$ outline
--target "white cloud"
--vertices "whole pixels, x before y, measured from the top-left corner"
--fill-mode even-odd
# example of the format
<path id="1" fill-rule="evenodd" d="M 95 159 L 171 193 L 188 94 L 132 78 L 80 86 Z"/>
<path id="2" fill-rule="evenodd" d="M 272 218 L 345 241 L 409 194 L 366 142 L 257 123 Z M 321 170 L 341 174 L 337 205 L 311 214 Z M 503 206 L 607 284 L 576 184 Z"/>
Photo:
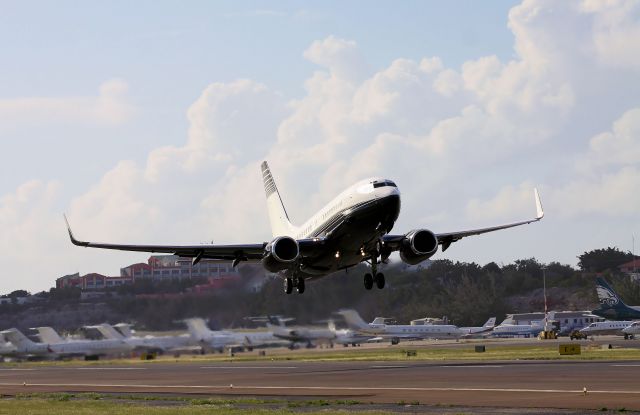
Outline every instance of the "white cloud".
<path id="1" fill-rule="evenodd" d="M 8 98 L 0 99 L 0 120 L 3 126 L 28 123 L 46 123 L 57 124 L 70 122 L 108 124 L 120 124 L 130 119 L 135 112 L 135 107 L 128 101 L 128 84 L 120 79 L 113 79 L 100 84 L 99 93 L 96 97 L 84 96 L 58 97 L 36 97 Z"/>
<path id="2" fill-rule="evenodd" d="M 395 231 L 403 232 L 416 227 L 428 227 L 440 232 L 494 224 L 501 220 L 524 219 L 534 216 L 532 187 L 540 186 L 552 231 L 581 240 L 594 237 L 583 227 L 583 215 L 632 215 L 638 211 L 638 152 L 640 89 L 634 58 L 622 58 L 624 51 L 634 52 L 636 46 L 614 41 L 619 50 L 609 56 L 598 48 L 599 39 L 618 22 L 622 31 L 632 35 L 638 27 L 636 8 L 614 0 L 606 4 L 526 0 L 509 13 L 509 25 L 514 35 L 515 58 L 504 62 L 493 55 L 467 61 L 459 68 L 446 67 L 438 57 L 426 57 L 419 61 L 397 58 L 387 68 L 371 73 L 355 42 L 332 36 L 312 43 L 303 56 L 320 67 L 305 81 L 305 96 L 289 101 L 265 85 L 249 80 L 210 84 L 188 110 L 189 130 L 184 143 L 152 150 L 143 166 L 126 160 L 113 167 L 100 181 L 70 201 L 70 217 L 81 236 L 118 242 L 260 242 L 270 238 L 258 163 L 268 158 L 291 217 L 300 222 L 353 181 L 373 175 L 395 178 L 403 193 L 403 210 Z M 543 225 L 517 233 L 518 243 L 503 243 L 498 251 L 487 242 L 515 236 L 515 232 L 464 241 L 447 251 L 447 256 L 479 261 L 505 261 L 539 253 L 570 262 L 576 253 L 551 249 L 540 243 Z M 54 270 L 60 274 L 74 271 L 68 264 L 77 264 L 81 271 L 115 272 L 127 257 L 69 247 Z M 40 236 L 30 224 L 31 215 L 14 216 L 3 225 L 12 231 L 26 228 L 25 239 L 16 244 L 4 239 L 2 250 L 29 250 L 28 240 Z M 0 201 L 0 212 L 29 211 L 30 205 L 48 198 L 41 184 L 18 210 L 14 207 L 20 191 Z M 46 229 L 60 229 L 51 203 L 41 203 L 39 220 Z M 57 244 L 61 236 L 45 233 L 41 243 Z M 100 95 L 123 96 L 123 91 L 114 86 Z M 606 245 L 607 235 L 591 242 Z"/>

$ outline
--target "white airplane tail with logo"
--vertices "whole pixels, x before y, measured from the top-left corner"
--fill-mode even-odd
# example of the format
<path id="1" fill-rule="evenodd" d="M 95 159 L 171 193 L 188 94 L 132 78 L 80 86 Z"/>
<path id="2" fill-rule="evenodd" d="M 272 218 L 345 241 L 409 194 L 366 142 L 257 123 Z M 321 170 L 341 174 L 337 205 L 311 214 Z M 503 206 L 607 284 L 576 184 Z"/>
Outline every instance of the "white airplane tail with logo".
<path id="1" fill-rule="evenodd" d="M 263 161 L 261 167 L 263 182 L 267 200 L 267 206 L 272 233 L 274 237 L 281 236 L 295 236 L 296 228 L 291 223 L 272 175 L 267 162 Z"/>

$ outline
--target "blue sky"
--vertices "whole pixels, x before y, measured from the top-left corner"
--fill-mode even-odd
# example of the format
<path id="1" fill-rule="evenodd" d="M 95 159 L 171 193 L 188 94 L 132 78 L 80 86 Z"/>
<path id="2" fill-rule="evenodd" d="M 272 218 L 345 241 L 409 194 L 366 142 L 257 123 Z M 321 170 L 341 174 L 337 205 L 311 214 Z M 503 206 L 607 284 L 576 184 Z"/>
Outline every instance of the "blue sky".
<path id="1" fill-rule="evenodd" d="M 0 15 L 0 142 L 0 212 L 2 269 L 23 271 L 27 289 L 47 288 L 56 276 L 77 271 L 116 274 L 120 266 L 146 259 L 132 254 L 87 253 L 68 246 L 60 217 L 65 210 L 81 236 L 117 242 L 256 242 L 269 237 L 255 166 L 267 157 L 293 214 L 300 221 L 353 181 L 369 175 L 384 175 L 397 180 L 403 193 L 403 211 L 395 232 L 425 227 L 444 232 L 532 216 L 532 187 L 540 187 L 548 215 L 543 225 L 460 243 L 439 257 L 478 262 L 506 262 L 530 256 L 575 264 L 575 256 L 586 250 L 614 244 L 628 250 L 637 221 L 640 147 L 640 5 L 630 0 L 608 2 L 529 0 L 522 1 L 274 2 L 63 1 L 59 2 L 4 1 Z M 28 252 L 44 252 L 43 264 L 32 264 Z M 12 281 L 0 284 L 0 290 L 20 287 Z"/>

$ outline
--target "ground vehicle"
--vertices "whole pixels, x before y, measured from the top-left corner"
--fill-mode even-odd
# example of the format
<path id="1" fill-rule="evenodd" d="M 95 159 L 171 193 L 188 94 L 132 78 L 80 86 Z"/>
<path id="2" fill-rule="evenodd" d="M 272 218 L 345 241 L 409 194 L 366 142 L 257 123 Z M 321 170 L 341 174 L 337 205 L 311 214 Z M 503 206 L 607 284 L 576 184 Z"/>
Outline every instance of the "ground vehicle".
<path id="1" fill-rule="evenodd" d="M 578 330 L 575 330 L 571 332 L 569 337 L 570 337 L 571 340 L 582 340 L 587 339 L 587 334 Z"/>

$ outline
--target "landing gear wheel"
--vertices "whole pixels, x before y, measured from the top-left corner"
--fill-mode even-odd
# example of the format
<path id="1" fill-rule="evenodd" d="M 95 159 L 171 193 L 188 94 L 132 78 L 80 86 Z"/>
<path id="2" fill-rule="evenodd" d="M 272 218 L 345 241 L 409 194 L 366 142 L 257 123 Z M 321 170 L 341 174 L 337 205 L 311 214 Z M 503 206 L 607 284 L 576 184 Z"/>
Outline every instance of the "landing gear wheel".
<path id="1" fill-rule="evenodd" d="M 365 289 L 370 290 L 372 289 L 374 282 L 373 277 L 370 273 L 366 273 L 364 276 L 364 285 Z"/>
<path id="2" fill-rule="evenodd" d="M 383 289 L 385 286 L 385 278 L 384 274 L 380 273 L 377 273 L 375 278 L 375 282 L 378 289 Z"/>
<path id="3" fill-rule="evenodd" d="M 293 289 L 293 283 L 291 278 L 286 278 L 284 281 L 284 292 L 287 294 L 291 294 L 291 293 Z"/>
<path id="4" fill-rule="evenodd" d="M 298 278 L 297 281 L 297 292 L 300 294 L 304 293 L 305 289 L 305 282 L 304 278 Z"/>

